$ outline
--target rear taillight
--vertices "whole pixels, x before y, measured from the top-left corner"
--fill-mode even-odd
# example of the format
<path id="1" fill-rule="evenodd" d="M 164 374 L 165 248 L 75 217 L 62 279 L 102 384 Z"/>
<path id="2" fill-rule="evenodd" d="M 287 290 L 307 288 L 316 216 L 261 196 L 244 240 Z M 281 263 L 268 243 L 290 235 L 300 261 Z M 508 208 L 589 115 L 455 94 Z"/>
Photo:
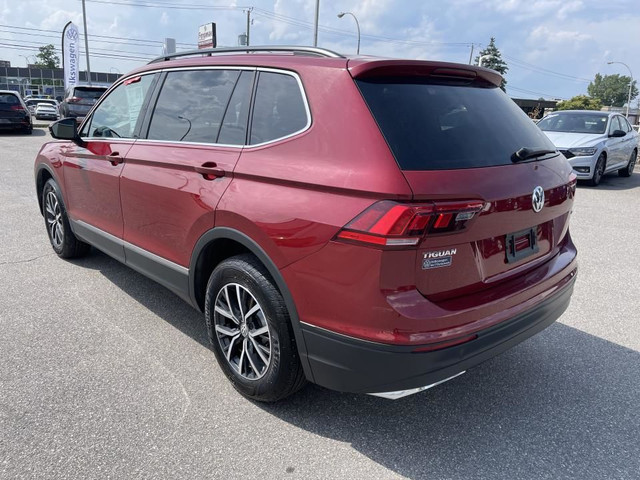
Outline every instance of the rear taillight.
<path id="1" fill-rule="evenodd" d="M 83 99 L 80 97 L 75 97 L 75 96 L 67 99 L 67 102 L 70 103 L 77 103 L 81 101 Z"/>
<path id="2" fill-rule="evenodd" d="M 11 110 L 16 111 L 24 111 L 25 109 L 20 105 L 12 105 L 10 108 Z"/>
<path id="3" fill-rule="evenodd" d="M 406 204 L 385 200 L 373 204 L 343 227 L 336 237 L 337 240 L 361 243 L 383 247 L 404 247 L 417 245 L 426 234 L 448 233 L 464 229 L 469 221 L 483 208 L 484 203 L 479 201 L 433 202 L 421 204 Z"/>

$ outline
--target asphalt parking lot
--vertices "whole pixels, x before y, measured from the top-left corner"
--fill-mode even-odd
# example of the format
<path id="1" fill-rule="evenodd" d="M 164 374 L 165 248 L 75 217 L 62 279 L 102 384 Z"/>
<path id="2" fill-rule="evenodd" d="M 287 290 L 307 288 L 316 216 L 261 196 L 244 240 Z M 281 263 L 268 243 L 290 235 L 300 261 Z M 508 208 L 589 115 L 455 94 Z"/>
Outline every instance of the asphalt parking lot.
<path id="1" fill-rule="evenodd" d="M 608 174 L 598 188 L 579 186 L 571 228 L 579 253 L 579 276 L 570 308 L 556 324 L 512 350 L 439 387 L 396 401 L 361 395 L 340 394 L 312 386 L 276 405 L 255 404 L 237 395 L 218 367 L 208 344 L 202 316 L 165 289 L 97 251 L 78 261 L 62 261 L 53 254 L 36 204 L 32 163 L 40 146 L 49 138 L 44 129 L 35 129 L 33 136 L 0 133 L 0 378 L 0 478 L 135 478 L 390 479 L 394 478 L 627 479 L 640 477 L 640 173 L 626 179 Z"/>

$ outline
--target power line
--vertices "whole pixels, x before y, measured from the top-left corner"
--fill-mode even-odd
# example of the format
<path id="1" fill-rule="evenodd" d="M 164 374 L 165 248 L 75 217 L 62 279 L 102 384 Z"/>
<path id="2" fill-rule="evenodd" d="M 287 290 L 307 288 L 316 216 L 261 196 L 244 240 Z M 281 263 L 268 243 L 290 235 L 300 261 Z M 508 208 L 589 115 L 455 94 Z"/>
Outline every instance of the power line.
<path id="1" fill-rule="evenodd" d="M 100 38 L 109 39 L 128 40 L 136 42 L 140 42 L 156 44 L 162 46 L 164 42 L 156 40 L 140 39 L 124 37 L 113 36 L 103 35 L 89 34 L 88 36 L 90 39 L 95 38 Z M 35 28 L 14 26 L 10 25 L 0 24 L 0 27 L 22 30 L 33 32 L 57 33 L 58 35 L 62 35 L 62 31 L 53 30 L 47 29 L 39 29 Z M 192 47 L 196 45 L 193 43 L 177 42 L 177 44 Z M 82 33 L 80 37 L 83 37 Z"/>
<path id="2" fill-rule="evenodd" d="M 503 57 L 509 60 L 513 64 L 518 67 L 530 70 L 536 72 L 550 75 L 555 76 L 566 79 L 578 81 L 590 84 L 591 80 L 562 73 L 551 70 L 531 64 L 510 56 L 503 54 Z"/>
<path id="3" fill-rule="evenodd" d="M 552 95 L 544 93 L 529 90 L 516 87 L 509 85 L 508 84 L 507 89 L 512 90 L 519 91 L 519 92 L 531 94 L 538 95 L 545 97 L 555 98 L 559 98 L 563 100 L 567 100 L 565 99 L 567 98 L 556 95 Z"/>

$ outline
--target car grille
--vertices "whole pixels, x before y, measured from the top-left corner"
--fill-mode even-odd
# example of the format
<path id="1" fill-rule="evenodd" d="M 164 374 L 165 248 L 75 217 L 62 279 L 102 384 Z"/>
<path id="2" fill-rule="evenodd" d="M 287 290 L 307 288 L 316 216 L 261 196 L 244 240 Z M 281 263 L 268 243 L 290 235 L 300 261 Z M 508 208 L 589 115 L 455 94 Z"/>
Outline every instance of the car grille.
<path id="1" fill-rule="evenodd" d="M 569 159 L 575 156 L 568 150 L 560 150 L 561 153 L 568 159 Z"/>

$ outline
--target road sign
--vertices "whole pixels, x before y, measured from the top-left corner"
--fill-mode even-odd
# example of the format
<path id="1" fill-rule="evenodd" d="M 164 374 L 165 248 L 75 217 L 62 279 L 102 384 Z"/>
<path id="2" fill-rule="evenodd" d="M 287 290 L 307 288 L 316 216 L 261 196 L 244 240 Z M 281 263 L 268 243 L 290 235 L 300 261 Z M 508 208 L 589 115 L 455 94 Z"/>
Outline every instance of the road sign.
<path id="1" fill-rule="evenodd" d="M 216 23 L 209 23 L 199 27 L 198 36 L 198 49 L 209 48 L 214 48 L 217 46 L 216 31 Z"/>

